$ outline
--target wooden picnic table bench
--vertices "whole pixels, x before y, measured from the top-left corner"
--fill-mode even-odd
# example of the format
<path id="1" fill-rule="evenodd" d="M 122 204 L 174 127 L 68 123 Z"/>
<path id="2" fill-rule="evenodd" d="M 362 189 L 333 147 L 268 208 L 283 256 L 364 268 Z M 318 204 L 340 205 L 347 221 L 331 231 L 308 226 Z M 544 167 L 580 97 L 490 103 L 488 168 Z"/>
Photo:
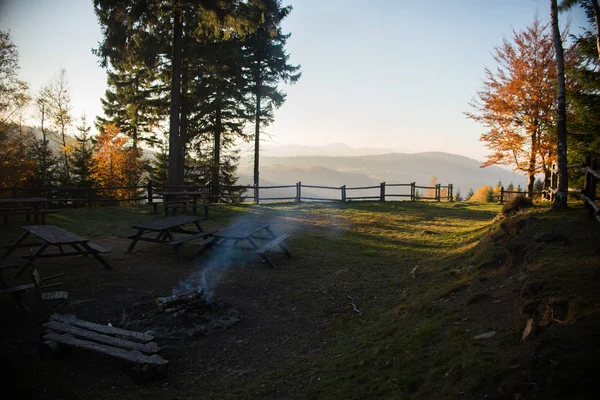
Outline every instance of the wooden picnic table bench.
<path id="1" fill-rule="evenodd" d="M 178 208 L 180 207 L 185 210 L 187 206 L 191 206 L 193 215 L 197 214 L 198 207 L 202 207 L 204 210 L 204 217 L 207 218 L 209 209 L 212 205 L 205 202 L 206 192 L 200 191 L 175 191 L 171 192 L 155 192 L 163 197 L 163 202 L 162 202 L 165 216 L 169 214 L 169 210 L 172 210 L 174 215 L 176 214 Z M 154 213 L 157 213 L 157 203 L 153 203 Z"/>
<path id="2" fill-rule="evenodd" d="M 176 216 L 155 220 L 150 222 L 137 224 L 132 226 L 138 232 L 127 235 L 121 236 L 123 238 L 131 239 L 132 241 L 126 252 L 131 252 L 139 241 L 143 241 L 171 246 L 179 259 L 180 255 L 180 246 L 185 242 L 197 239 L 206 239 L 214 234 L 215 231 L 208 232 L 203 230 L 199 223 L 203 217 L 182 215 L 183 216 Z M 192 223 L 196 230 L 184 229 L 183 227 Z M 173 234 L 182 234 L 177 237 Z M 148 237 L 150 235 L 154 237 Z"/>
<path id="3" fill-rule="evenodd" d="M 253 220 L 245 220 L 233 224 L 223 230 L 214 233 L 214 241 L 211 245 L 218 246 L 231 247 L 251 249 L 272 267 L 276 267 L 273 261 L 266 254 L 277 245 L 289 258 L 291 254 L 283 242 L 290 237 L 289 233 L 278 236 L 271 230 L 271 226 L 275 221 Z M 261 247 L 256 241 L 262 242 Z M 246 242 L 249 246 L 243 246 Z"/>
<path id="4" fill-rule="evenodd" d="M 41 205 L 49 202 L 52 200 L 45 198 L 0 198 L 0 214 L 3 218 L 3 223 L 7 225 L 9 216 L 13 216 L 22 215 L 26 216 L 27 223 L 31 220 L 32 215 L 36 224 L 40 223 L 44 225 L 46 221 L 46 215 L 58 212 L 58 210 L 40 208 Z"/>
<path id="5" fill-rule="evenodd" d="M 24 257 L 27 261 L 19 270 L 14 277 L 18 277 L 30 267 L 33 265 L 34 261 L 40 258 L 62 257 L 67 256 L 80 255 L 84 256 L 91 255 L 107 269 L 113 269 L 100 255 L 102 253 L 108 253 L 112 250 L 91 242 L 87 239 L 66 230 L 53 225 L 34 225 L 20 227 L 25 231 L 19 239 L 14 244 L 10 245 L 5 253 L 0 258 L 0 260 L 5 260 L 13 251 L 19 247 L 31 247 L 33 244 L 39 246 L 36 250 L 33 255 Z M 25 240 L 31 235 L 38 237 L 43 242 L 32 244 L 24 244 Z M 59 252 L 55 253 L 45 254 L 45 251 L 52 246 L 58 248 Z M 66 246 L 71 248 L 75 251 L 65 252 L 64 247 Z"/>

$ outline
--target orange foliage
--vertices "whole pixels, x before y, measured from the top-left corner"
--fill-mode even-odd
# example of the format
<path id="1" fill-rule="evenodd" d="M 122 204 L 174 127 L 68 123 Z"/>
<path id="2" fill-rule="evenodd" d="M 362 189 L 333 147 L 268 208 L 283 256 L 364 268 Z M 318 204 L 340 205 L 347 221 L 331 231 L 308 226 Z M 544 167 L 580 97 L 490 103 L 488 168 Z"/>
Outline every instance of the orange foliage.
<path id="1" fill-rule="evenodd" d="M 35 162 L 28 157 L 26 153 L 26 146 L 24 142 L 24 138 L 18 134 L 10 132 L 3 132 L 0 141 L 0 186 L 5 187 L 9 187 L 15 185 L 24 185 L 33 176 L 35 169 Z"/>
<path id="2" fill-rule="evenodd" d="M 466 113 L 467 117 L 483 124 L 489 130 L 481 135 L 481 139 L 491 151 L 483 166 L 497 164 L 514 166 L 515 170 L 526 172 L 530 176 L 548 169 L 556 155 L 555 141 L 553 135 L 555 122 L 556 84 L 556 67 L 552 37 L 548 24 L 542 24 L 537 18 L 530 27 L 521 32 L 513 32 L 513 42 L 504 40 L 501 46 L 495 47 L 494 58 L 498 65 L 496 71 L 485 70 L 484 88 L 478 92 L 478 101 L 470 103 L 476 113 Z"/>
<path id="3" fill-rule="evenodd" d="M 92 179 L 96 181 L 100 187 L 120 187 L 112 192 L 112 197 L 119 199 L 130 197 L 134 195 L 136 190 L 122 187 L 129 186 L 137 186 L 143 173 L 143 168 L 144 164 L 139 150 L 126 147 L 128 138 L 120 133 L 119 129 L 113 124 L 107 124 L 96 138 L 95 151 L 92 157 Z"/>

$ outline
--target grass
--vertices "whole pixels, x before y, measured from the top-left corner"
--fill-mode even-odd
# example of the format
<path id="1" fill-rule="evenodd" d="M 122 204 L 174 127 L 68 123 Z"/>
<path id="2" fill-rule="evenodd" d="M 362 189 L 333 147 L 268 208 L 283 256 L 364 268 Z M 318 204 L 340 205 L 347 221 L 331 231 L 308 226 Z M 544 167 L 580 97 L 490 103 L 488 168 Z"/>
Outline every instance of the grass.
<path id="1" fill-rule="evenodd" d="M 584 324 L 575 324 L 581 315 L 595 316 L 600 300 L 597 284 L 600 274 L 597 245 L 600 225 L 587 221 L 578 205 L 565 213 L 550 213 L 547 207 L 536 206 L 511 218 L 527 220 L 525 228 L 513 236 L 504 233 L 497 218 L 500 206 L 492 204 L 451 203 L 356 203 L 343 204 L 287 203 L 265 205 L 221 205 L 211 208 L 211 222 L 218 226 L 242 217 L 277 217 L 287 228 L 296 232 L 289 242 L 292 253 L 301 260 L 282 268 L 289 291 L 281 291 L 282 301 L 313 305 L 321 295 L 335 305 L 314 351 L 278 361 L 277 367 L 232 382 L 229 378 L 218 379 L 204 389 L 201 398 L 333 398 L 356 399 L 385 398 L 474 398 L 494 391 L 501 380 L 522 380 L 522 371 L 506 372 L 514 354 L 530 355 L 535 350 L 541 355 L 540 373 L 531 375 L 541 386 L 532 395 L 542 398 L 567 390 L 556 383 L 566 381 L 569 377 L 552 369 L 552 362 L 563 358 L 569 374 L 579 374 L 584 380 L 592 377 L 573 366 L 573 349 L 588 340 L 587 348 L 597 343 L 589 338 L 598 327 L 593 316 Z M 513 324 L 499 340 L 486 342 L 472 340 L 473 334 L 459 323 L 468 307 L 476 307 L 474 299 L 489 299 L 470 290 L 514 275 L 524 270 L 529 280 L 539 282 L 541 289 L 534 299 L 542 304 L 552 304 L 550 299 L 568 299 L 573 309 L 571 325 L 548 327 L 540 337 L 538 347 L 521 348 L 518 342 L 523 320 L 516 311 Z M 68 210 L 49 217 L 49 222 L 91 238 L 129 233 L 131 224 L 151 217 L 143 207 Z M 568 238 L 568 244 L 550 243 L 528 247 L 517 266 L 510 264 L 513 259 L 507 249 L 510 241 L 531 237 L 540 232 L 560 232 Z M 517 291 L 510 300 L 517 306 L 531 299 L 521 299 Z M 491 316 L 474 311 L 469 315 L 473 321 Z M 12 222 L 6 230 L 14 237 L 19 231 Z M 565 345 L 556 349 L 552 340 Z"/>

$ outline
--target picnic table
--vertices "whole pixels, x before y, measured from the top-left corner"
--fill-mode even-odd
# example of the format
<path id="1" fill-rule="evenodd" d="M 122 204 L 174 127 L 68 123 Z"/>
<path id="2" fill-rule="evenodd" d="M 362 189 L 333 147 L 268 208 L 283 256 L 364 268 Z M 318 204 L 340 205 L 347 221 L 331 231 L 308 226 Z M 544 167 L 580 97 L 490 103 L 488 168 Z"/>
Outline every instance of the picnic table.
<path id="1" fill-rule="evenodd" d="M 136 224 L 131 227 L 138 232 L 128 235 L 122 236 L 121 237 L 133 240 L 132 241 L 126 252 L 131 252 L 139 241 L 143 241 L 161 244 L 171 246 L 179 259 L 180 253 L 179 248 L 185 242 L 201 238 L 207 240 L 214 234 L 214 231 L 210 232 L 203 231 L 199 222 L 204 218 L 196 216 L 189 216 L 185 215 L 164 218 L 145 223 Z M 183 227 L 191 223 L 195 228 L 195 230 L 185 229 Z M 177 238 L 173 235 L 176 233 L 185 235 Z M 153 237 L 147 237 L 154 234 L 157 235 Z"/>
<path id="2" fill-rule="evenodd" d="M 39 198 L 0 198 L 0 213 L 3 217 L 4 223 L 7 223 L 9 215 L 26 215 L 28 222 L 31 215 L 33 215 L 34 221 L 36 224 L 40 223 L 45 224 L 45 215 L 48 213 L 54 213 L 58 210 L 41 210 L 40 206 L 52 200 L 45 198 Z"/>
<path id="3" fill-rule="evenodd" d="M 208 218 L 208 210 L 211 204 L 198 200 L 203 198 L 208 194 L 203 191 L 170 191 L 168 192 L 164 191 L 162 192 L 155 192 L 163 197 L 164 216 L 169 215 L 169 209 L 173 209 L 173 214 L 175 214 L 178 207 L 184 208 L 188 205 L 191 205 L 193 214 L 197 214 L 197 207 L 204 207 L 204 217 Z M 156 205 L 154 209 L 156 214 Z"/>
<path id="4" fill-rule="evenodd" d="M 91 255 L 104 266 L 108 270 L 113 269 L 100 255 L 100 253 L 107 253 L 111 250 L 91 242 L 87 239 L 66 230 L 53 225 L 34 225 L 20 227 L 25 231 L 19 239 L 14 244 L 10 245 L 5 253 L 0 257 L 0 261 L 5 260 L 17 247 L 30 247 L 34 245 L 38 246 L 33 255 L 24 257 L 27 261 L 19 270 L 13 278 L 20 277 L 37 259 L 42 258 L 60 257 L 78 255 L 86 256 Z M 36 236 L 37 238 L 42 239 L 42 243 L 23 244 L 30 235 Z M 59 252 L 47 254 L 44 252 L 52 246 L 58 247 Z M 68 252 L 63 251 L 65 246 L 71 247 L 74 251 Z"/>
<path id="5" fill-rule="evenodd" d="M 225 229 L 214 233 L 215 240 L 211 245 L 218 246 L 228 246 L 233 247 L 248 248 L 252 250 L 271 266 L 276 267 L 272 260 L 267 255 L 268 251 L 277 246 L 290 258 L 291 254 L 283 242 L 291 236 L 287 233 L 279 236 L 275 235 L 271 228 L 275 221 L 253 220 L 246 220 L 240 221 L 231 225 Z M 256 242 L 261 241 L 261 246 Z"/>

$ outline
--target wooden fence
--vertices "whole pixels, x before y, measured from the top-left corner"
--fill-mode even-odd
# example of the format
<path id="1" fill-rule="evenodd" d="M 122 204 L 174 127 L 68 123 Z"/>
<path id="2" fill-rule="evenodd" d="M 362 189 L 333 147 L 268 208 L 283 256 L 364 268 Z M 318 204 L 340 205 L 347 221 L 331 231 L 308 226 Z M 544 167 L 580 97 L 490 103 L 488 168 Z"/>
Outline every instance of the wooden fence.
<path id="1" fill-rule="evenodd" d="M 266 186 L 249 186 L 239 185 L 231 186 L 221 185 L 217 187 L 209 185 L 185 185 L 177 186 L 157 185 L 150 181 L 144 186 L 100 187 L 64 187 L 42 188 L 20 187 L 0 188 L 0 197 L 41 197 L 50 199 L 54 206 L 59 207 L 71 206 L 76 207 L 82 206 L 93 207 L 97 205 L 119 205 L 123 203 L 147 203 L 151 204 L 162 199 L 156 192 L 181 190 L 206 192 L 205 202 L 215 202 L 212 193 L 221 193 L 216 200 L 237 203 L 249 200 L 257 204 L 264 201 L 336 201 L 341 202 L 370 200 L 385 201 L 392 199 L 447 201 L 454 201 L 453 185 L 418 186 L 415 182 L 404 184 L 390 184 L 383 182 L 376 186 L 350 187 L 344 185 L 339 187 L 327 186 L 308 185 L 298 182 L 292 185 Z M 261 196 L 261 191 L 270 191 L 277 189 L 289 189 L 290 193 L 286 195 Z M 433 196 L 421 196 L 417 193 L 419 188 L 433 193 Z M 319 196 L 315 191 L 323 191 L 332 192 L 331 196 Z M 392 192 L 396 188 L 408 188 L 405 193 Z M 221 194 L 224 193 L 240 193 L 235 195 Z"/>

